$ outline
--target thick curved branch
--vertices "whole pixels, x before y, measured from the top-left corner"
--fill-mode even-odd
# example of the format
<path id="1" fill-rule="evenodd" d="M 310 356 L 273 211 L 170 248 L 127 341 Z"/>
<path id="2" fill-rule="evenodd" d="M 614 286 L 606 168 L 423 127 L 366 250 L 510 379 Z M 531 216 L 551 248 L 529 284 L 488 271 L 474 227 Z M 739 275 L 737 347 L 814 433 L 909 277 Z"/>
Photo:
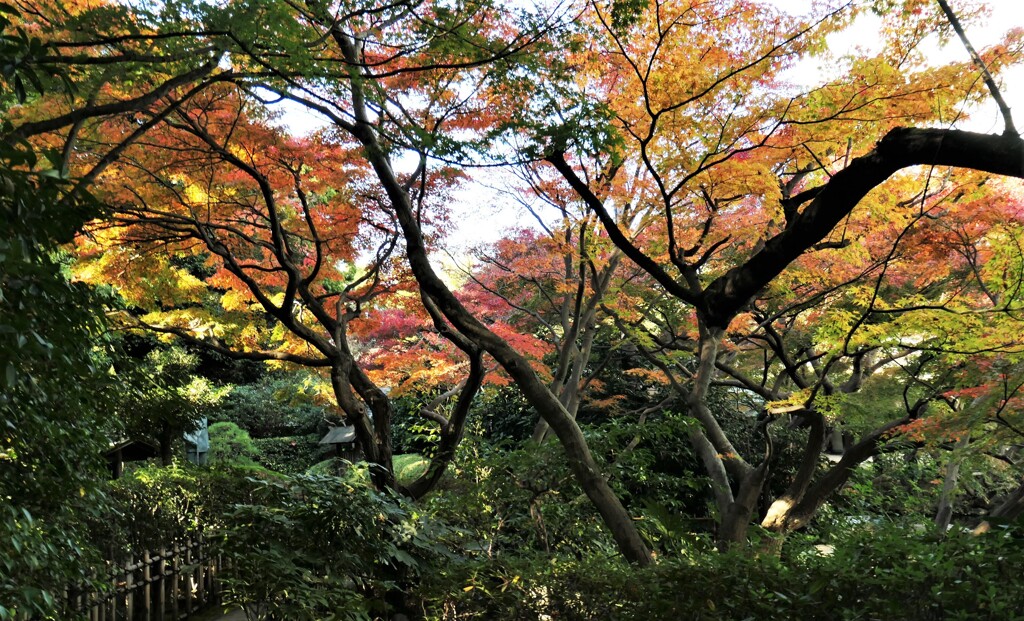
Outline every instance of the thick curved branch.
<path id="1" fill-rule="evenodd" d="M 555 153 L 546 158 L 566 180 L 577 194 L 583 199 L 589 209 L 597 215 L 612 241 L 627 257 L 645 270 L 661 284 L 668 292 L 687 303 L 697 305 L 698 299 L 690 290 L 680 284 L 655 261 L 636 246 L 625 236 L 602 202 L 593 192 L 584 180 L 580 178 L 567 162 L 563 153 Z"/>
<path id="2" fill-rule="evenodd" d="M 455 456 L 457 448 L 462 439 L 466 420 L 473 402 L 482 385 L 486 371 L 482 358 L 482 351 L 476 350 L 470 357 L 470 373 L 458 387 L 459 395 L 451 416 L 442 427 L 439 446 L 426 472 L 402 491 L 414 499 L 420 498 L 434 488 Z"/>
<path id="3" fill-rule="evenodd" d="M 956 130 L 897 128 L 890 131 L 870 153 L 852 161 L 848 167 L 836 173 L 807 206 L 784 231 L 768 240 L 763 248 L 740 266 L 733 268 L 710 284 L 704 292 L 705 316 L 710 326 L 725 327 L 757 293 L 807 250 L 824 239 L 837 224 L 872 190 L 901 169 L 917 165 L 962 167 L 1000 175 L 1024 178 L 1024 143 L 1019 136 L 983 134 Z"/>
<path id="4" fill-rule="evenodd" d="M 25 123 L 14 130 L 11 135 L 23 138 L 60 129 L 90 118 L 103 117 L 145 109 L 167 95 L 176 88 L 189 84 L 207 76 L 217 67 L 219 57 L 191 71 L 168 80 L 148 93 L 131 99 L 80 108 L 54 118 Z"/>

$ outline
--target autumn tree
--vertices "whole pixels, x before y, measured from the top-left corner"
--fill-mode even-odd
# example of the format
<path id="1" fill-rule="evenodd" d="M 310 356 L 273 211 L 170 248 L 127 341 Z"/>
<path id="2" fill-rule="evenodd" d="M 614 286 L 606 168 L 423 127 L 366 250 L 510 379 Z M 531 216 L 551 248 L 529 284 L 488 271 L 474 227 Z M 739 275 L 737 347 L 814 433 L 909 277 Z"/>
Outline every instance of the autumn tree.
<path id="1" fill-rule="evenodd" d="M 149 186 L 161 200 L 142 194 L 109 201 L 157 241 L 162 230 L 174 244 L 191 238 L 225 263 L 222 285 L 241 283 L 268 316 L 312 347 L 309 353 L 286 346 L 272 355 L 331 367 L 338 401 L 365 437 L 375 437 L 380 484 L 389 483 L 385 422 L 369 422 L 363 405 L 387 407 L 380 391 L 356 371 L 342 337 L 374 276 L 333 289 L 308 277 L 337 266 L 314 258 L 327 241 L 311 229 L 343 224 L 316 218 L 313 202 L 342 185 L 320 178 L 308 156 L 314 146 L 352 163 L 338 175 L 367 175 L 366 209 L 404 240 L 404 258 L 430 320 L 473 362 L 485 351 L 504 369 L 561 442 L 570 467 L 628 559 L 645 564 L 651 557 L 628 512 L 609 487 L 571 413 L 530 361 L 465 306 L 429 262 L 430 199 L 444 162 L 466 159 L 497 137 L 514 137 L 519 159 L 544 156 L 602 225 L 611 241 L 678 303 L 693 310 L 696 366 L 680 394 L 702 426 L 691 438 L 717 488 L 724 542 L 743 538 L 769 465 L 741 460 L 706 404 L 728 330 L 754 299 L 801 257 L 829 249 L 828 234 L 874 189 L 900 170 L 916 165 L 977 169 L 997 175 L 1021 176 L 1021 143 L 1008 119 L 1005 135 L 987 136 L 944 127 L 913 127 L 957 119 L 960 102 L 980 99 L 974 63 L 929 68 L 920 61 L 919 44 L 930 27 L 945 23 L 913 2 L 889 25 L 882 54 L 852 63 L 849 75 L 805 93 L 785 85 L 782 71 L 796 60 L 825 50 L 825 35 L 848 24 L 858 7 L 836 5 L 804 20 L 749 2 L 581 3 L 577 31 L 561 20 L 569 6 L 531 12 L 475 0 L 455 3 L 403 2 L 397 4 L 253 2 L 161 6 L 150 13 L 109 6 L 97 11 L 54 13 L 44 4 L 33 9 L 39 23 L 62 26 L 88 22 L 90 29 L 66 29 L 49 62 L 81 69 L 92 79 L 86 98 L 35 107 L 19 119 L 13 134 L 49 140 L 71 152 L 87 143 L 97 155 L 77 169 L 83 182 L 93 182 L 158 125 L 175 148 L 194 153 L 203 178 L 174 179 L 152 159 L 127 176 L 136 180 L 156 172 Z M 257 102 L 284 98 L 324 118 L 331 128 L 307 144 L 273 138 L 270 124 L 251 118 Z M 1017 55 L 1012 38 L 1004 48 L 981 52 L 990 71 L 997 72 Z M 239 210 L 228 222 L 207 219 L 206 202 Z M 263 133 L 284 157 L 256 145 L 255 135 Z M 264 235 L 242 255 L 239 240 Z M 384 274 L 384 260 L 367 274 Z M 285 335 L 276 343 L 302 344 Z"/>
<path id="2" fill-rule="evenodd" d="M 979 249 L 1002 235 L 996 226 L 955 247 L 927 244 L 932 219 L 955 228 L 949 205 L 967 200 L 975 210 L 1000 203 L 999 195 L 975 196 L 987 177 L 964 177 L 959 168 L 1019 177 L 1020 140 L 1005 109 L 1006 131 L 1001 135 L 983 135 L 953 129 L 964 102 L 980 100 L 979 75 L 997 93 L 990 74 L 1019 57 L 1019 33 L 973 60 L 940 67 L 926 65 L 920 49 L 926 32 L 954 19 L 920 3 L 911 3 L 885 28 L 883 51 L 874 57 L 850 59 L 849 73 L 806 92 L 785 84 L 785 71 L 795 59 L 822 52 L 825 37 L 864 8 L 836 5 L 799 20 L 770 7 L 745 3 L 591 3 L 589 14 L 595 41 L 580 61 L 592 69 L 580 72 L 578 97 L 606 102 L 616 137 L 601 154 L 570 139 L 549 144 L 547 159 L 602 222 L 613 242 L 677 301 L 693 310 L 693 321 L 682 337 L 698 360 L 691 370 L 663 366 L 701 427 L 690 438 L 712 480 L 721 519 L 718 536 L 723 545 L 744 539 L 751 520 L 782 533 L 802 525 L 857 464 L 879 450 L 885 440 L 941 396 L 941 389 L 923 390 L 929 348 L 956 349 L 940 341 L 966 326 L 931 329 L 935 313 L 959 317 L 952 323 L 992 320 L 1018 303 L 1007 298 L 995 304 L 983 291 L 992 284 L 970 272 L 984 264 Z M 865 432 L 831 471 L 817 471 L 825 433 L 825 404 L 837 395 L 859 390 L 866 375 L 889 371 L 902 360 L 917 391 L 903 415 Z M 706 401 L 715 383 L 751 393 L 765 404 L 761 427 L 766 452 L 750 461 L 741 455 Z M 757 505 L 770 473 L 772 447 L 768 428 L 785 412 L 810 427 L 802 463 L 788 490 L 759 518 Z M 1017 347 L 1016 340 L 984 339 L 980 329 L 961 333 L 982 339 L 962 346 L 978 352 Z M 922 279 L 919 264 L 911 268 L 913 252 L 932 253 L 943 269 Z M 650 334 L 652 355 L 670 346 L 664 330 Z M 623 200 L 616 187 L 632 188 Z"/>
<path id="3" fill-rule="evenodd" d="M 477 250 L 474 266 L 466 271 L 469 282 L 459 292 L 467 306 L 520 352 L 530 357 L 532 364 L 546 380 L 571 417 L 576 418 L 589 387 L 601 384 L 600 376 L 607 371 L 614 354 L 612 342 L 617 334 L 602 310 L 602 305 L 613 304 L 614 289 L 629 275 L 620 269 L 621 253 L 610 244 L 592 218 L 574 213 L 572 207 L 542 190 L 535 181 L 531 196 L 560 211 L 558 218 L 550 224 L 539 218 L 538 229 L 522 229 L 488 247 Z M 534 428 L 533 441 L 542 442 L 549 434 L 549 425 L 542 417 Z M 600 341 L 607 346 L 598 356 L 594 344 Z M 536 205 L 530 208 L 536 215 Z"/>
<path id="4" fill-rule="evenodd" d="M 122 155 L 96 187 L 112 214 L 91 228 L 79 245 L 83 260 L 76 271 L 81 279 L 113 283 L 133 312 L 123 314 L 123 325 L 165 334 L 239 358 L 303 365 L 326 370 L 333 400 L 354 428 L 378 486 L 395 488 L 391 460 L 391 403 L 384 386 L 370 377 L 374 354 L 366 327 L 362 341 L 353 338 L 350 326 L 371 321 L 385 331 L 389 301 L 414 295 L 395 257 L 396 239 L 388 210 L 351 151 L 316 138 L 290 140 L 258 117 L 260 109 L 244 102 L 235 86 L 225 85 L 199 93 Z M 456 409 L 465 412 L 482 378 L 482 364 L 477 353 Z M 461 418 L 441 427 L 445 445 L 461 434 Z M 412 483 L 410 492 L 420 496 L 437 481 Z M 443 471 L 453 451 L 441 451 L 436 471 Z M 425 179 L 424 186 L 443 185 L 445 177 Z M 197 275 L 187 266 L 196 265 L 210 273 Z M 359 265 L 359 253 L 370 253 L 371 259 Z"/>

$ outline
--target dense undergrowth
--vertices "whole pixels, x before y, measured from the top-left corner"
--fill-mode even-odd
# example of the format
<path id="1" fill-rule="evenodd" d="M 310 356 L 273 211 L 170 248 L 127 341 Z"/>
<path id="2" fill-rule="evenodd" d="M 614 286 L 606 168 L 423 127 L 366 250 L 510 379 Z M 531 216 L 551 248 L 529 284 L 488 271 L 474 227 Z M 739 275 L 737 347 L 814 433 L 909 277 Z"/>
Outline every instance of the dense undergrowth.
<path id="1" fill-rule="evenodd" d="M 400 613 L 411 619 L 624 619 L 1021 619 L 1024 585 L 1016 578 L 1024 560 L 1024 528 L 1004 523 L 982 537 L 957 529 L 941 534 L 923 520 L 908 516 L 826 513 L 814 530 L 781 540 L 756 533 L 749 546 L 726 553 L 717 552 L 710 537 L 652 504 L 637 513 L 648 537 L 658 548 L 657 563 L 641 570 L 624 562 L 557 461 L 555 450 L 491 451 L 472 445 L 442 489 L 418 504 L 372 490 L 358 467 L 341 477 L 318 474 L 282 474 L 261 468 L 199 468 L 186 464 L 168 468 L 142 467 L 114 484 L 110 492 L 118 518 L 97 521 L 93 536 L 111 547 L 137 548 L 204 531 L 233 565 L 224 576 L 225 605 L 242 607 L 252 619 L 389 619 Z M 865 496 L 875 477 L 850 488 L 856 496 Z M 859 511 L 869 510 L 870 497 L 856 506 Z"/>

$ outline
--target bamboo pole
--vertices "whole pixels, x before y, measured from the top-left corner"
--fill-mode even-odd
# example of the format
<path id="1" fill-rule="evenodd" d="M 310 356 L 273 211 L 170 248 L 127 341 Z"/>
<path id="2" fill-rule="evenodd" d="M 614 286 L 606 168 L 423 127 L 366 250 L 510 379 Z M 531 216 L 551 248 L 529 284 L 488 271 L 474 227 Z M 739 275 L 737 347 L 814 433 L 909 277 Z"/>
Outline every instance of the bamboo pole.
<path id="1" fill-rule="evenodd" d="M 143 555 L 142 569 L 143 573 L 143 598 L 142 602 L 144 611 L 143 618 L 144 621 L 151 621 L 152 617 L 151 613 L 152 605 L 151 594 L 152 596 L 151 579 L 151 559 L 148 549 Z"/>

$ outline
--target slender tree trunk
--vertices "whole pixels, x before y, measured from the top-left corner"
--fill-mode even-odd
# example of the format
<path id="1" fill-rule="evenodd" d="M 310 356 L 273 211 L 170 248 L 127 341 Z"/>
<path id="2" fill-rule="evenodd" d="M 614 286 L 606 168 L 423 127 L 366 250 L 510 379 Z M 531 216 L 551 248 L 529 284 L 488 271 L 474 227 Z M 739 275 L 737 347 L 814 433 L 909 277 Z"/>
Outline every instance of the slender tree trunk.
<path id="1" fill-rule="evenodd" d="M 951 453 L 949 462 L 946 466 L 940 498 L 934 520 L 937 528 L 942 532 L 948 530 L 952 515 L 952 507 L 959 475 L 962 458 L 961 454 L 964 448 L 969 444 L 971 434 L 967 433 L 959 439 Z"/>
<path id="2" fill-rule="evenodd" d="M 353 426 L 358 443 L 370 468 L 371 481 L 376 489 L 381 490 L 395 487 L 391 450 L 390 425 L 391 408 L 386 398 L 382 401 L 378 400 L 368 405 L 382 409 L 370 419 L 366 402 L 360 403 L 353 394 L 351 381 L 354 373 L 354 361 L 344 355 L 336 359 L 331 371 L 332 388 L 337 402 L 346 416 L 346 422 Z M 388 421 L 386 435 L 380 435 L 380 426 L 376 420 L 383 417 Z"/>
<path id="3" fill-rule="evenodd" d="M 174 434 L 169 425 L 164 424 L 161 428 L 158 438 L 159 446 L 159 455 L 162 466 L 168 466 L 172 465 L 173 459 L 173 444 Z"/>
<path id="4" fill-rule="evenodd" d="M 760 494 L 767 475 L 767 459 L 759 467 L 753 468 L 745 462 L 733 445 L 708 406 L 706 400 L 711 381 L 716 371 L 716 362 L 720 343 L 724 336 L 724 330 L 708 327 L 702 320 L 700 328 L 699 364 L 687 402 L 690 413 L 700 422 L 702 430 L 690 433 L 690 440 L 711 479 L 720 518 L 717 540 L 721 550 L 746 540 L 747 532 Z M 734 495 L 731 479 L 738 481 Z"/>
<path id="5" fill-rule="evenodd" d="M 531 405 L 544 417 L 561 442 L 569 465 L 581 487 L 598 511 L 625 558 L 631 562 L 647 566 L 651 561 L 650 551 L 637 529 L 630 514 L 621 503 L 598 468 L 580 428 L 559 401 L 534 372 L 525 358 L 519 354 L 506 342 L 488 329 L 466 310 L 435 272 L 431 266 L 416 216 L 408 195 L 392 170 L 389 160 L 379 145 L 368 121 L 360 117 L 358 136 L 366 148 L 367 155 L 393 206 L 404 236 L 409 264 L 417 281 L 455 329 L 491 355 L 513 379 Z"/>

